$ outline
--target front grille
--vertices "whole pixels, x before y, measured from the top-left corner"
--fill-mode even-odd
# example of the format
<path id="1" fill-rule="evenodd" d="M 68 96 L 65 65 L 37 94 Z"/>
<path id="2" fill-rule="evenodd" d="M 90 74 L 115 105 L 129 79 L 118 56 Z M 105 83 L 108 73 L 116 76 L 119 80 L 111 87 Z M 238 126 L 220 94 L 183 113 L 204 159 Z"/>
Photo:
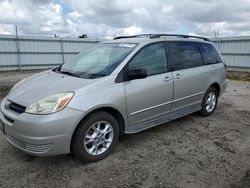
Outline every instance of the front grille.
<path id="1" fill-rule="evenodd" d="M 17 147 L 24 150 L 35 153 L 44 153 L 46 152 L 51 148 L 52 144 L 48 144 L 38 145 L 30 144 L 17 139 L 9 135 L 6 135 L 7 140 L 12 144 Z"/>
<path id="2" fill-rule="evenodd" d="M 4 118 L 10 122 L 10 123 L 14 123 L 14 121 L 15 120 L 11 119 L 4 114 L 3 113 Z"/>
<path id="3" fill-rule="evenodd" d="M 9 105 L 8 103 L 8 108 L 11 110 L 21 114 L 21 113 L 25 112 L 26 107 L 18 104 L 10 101 Z"/>

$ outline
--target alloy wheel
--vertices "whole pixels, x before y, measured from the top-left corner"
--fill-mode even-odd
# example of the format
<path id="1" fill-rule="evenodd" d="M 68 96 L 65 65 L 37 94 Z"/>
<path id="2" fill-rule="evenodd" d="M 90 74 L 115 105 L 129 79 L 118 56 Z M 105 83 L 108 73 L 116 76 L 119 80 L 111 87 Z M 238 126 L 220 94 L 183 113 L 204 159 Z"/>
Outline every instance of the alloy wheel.
<path id="1" fill-rule="evenodd" d="M 84 137 L 84 147 L 87 152 L 91 155 L 99 155 L 105 152 L 111 145 L 113 140 L 114 134 L 113 126 L 109 122 L 105 121 L 98 121 L 90 126 L 90 127 L 87 131 Z"/>
<path id="2" fill-rule="evenodd" d="M 205 104 L 206 108 L 206 111 L 210 113 L 211 112 L 213 111 L 216 105 L 217 99 L 216 98 L 216 94 L 214 92 L 210 92 L 207 97 L 206 100 Z"/>

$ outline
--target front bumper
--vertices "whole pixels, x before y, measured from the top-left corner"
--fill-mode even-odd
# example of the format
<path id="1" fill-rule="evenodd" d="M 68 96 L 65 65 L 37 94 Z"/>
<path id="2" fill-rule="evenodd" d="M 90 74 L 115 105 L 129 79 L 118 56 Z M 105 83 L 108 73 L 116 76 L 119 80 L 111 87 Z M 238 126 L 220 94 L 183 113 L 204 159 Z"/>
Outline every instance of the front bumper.
<path id="1" fill-rule="evenodd" d="M 5 105 L 7 97 L 1 102 L 0 115 L 0 119 L 4 126 L 5 133 L 4 135 L 7 140 L 16 147 L 32 155 L 40 156 L 44 156 L 64 154 L 70 152 L 70 145 L 72 136 L 75 129 L 78 124 L 83 116 L 84 112 L 67 107 L 59 112 L 53 114 L 45 115 L 36 115 L 25 113 L 19 114 L 6 108 Z"/>

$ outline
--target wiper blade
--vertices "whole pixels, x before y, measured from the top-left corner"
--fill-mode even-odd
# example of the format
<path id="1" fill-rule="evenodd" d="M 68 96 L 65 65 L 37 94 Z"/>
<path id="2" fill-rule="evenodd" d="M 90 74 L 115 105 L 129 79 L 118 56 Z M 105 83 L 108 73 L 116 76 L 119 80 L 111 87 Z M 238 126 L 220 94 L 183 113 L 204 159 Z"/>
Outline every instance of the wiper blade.
<path id="1" fill-rule="evenodd" d="M 58 73 L 59 71 L 60 73 L 61 66 L 58 67 L 54 68 L 51 70 Z"/>
<path id="2" fill-rule="evenodd" d="M 73 73 L 66 70 L 62 70 L 59 68 L 55 68 L 57 69 L 52 70 L 58 73 L 64 74 L 80 78 L 84 78 L 93 79 L 102 77 L 107 76 L 107 74 L 99 73 L 95 73 L 79 72 L 75 72 Z"/>
<path id="3" fill-rule="evenodd" d="M 81 77 L 79 75 L 68 71 L 59 71 L 60 73 L 72 76 L 77 77 Z"/>

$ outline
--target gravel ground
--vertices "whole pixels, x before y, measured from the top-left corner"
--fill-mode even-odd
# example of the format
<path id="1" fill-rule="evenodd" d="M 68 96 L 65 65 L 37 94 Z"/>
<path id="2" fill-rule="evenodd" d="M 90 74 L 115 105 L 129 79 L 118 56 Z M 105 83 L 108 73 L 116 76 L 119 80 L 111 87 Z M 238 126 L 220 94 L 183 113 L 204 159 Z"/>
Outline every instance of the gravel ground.
<path id="1" fill-rule="evenodd" d="M 150 129 L 137 134 L 121 136 L 118 145 L 112 154 L 104 160 L 95 163 L 85 164 L 80 162 L 70 154 L 46 158 L 32 157 L 15 148 L 8 143 L 0 132 L 0 187 L 193 187 L 250 187 L 250 83 L 234 81 L 230 81 L 226 91 L 219 101 L 218 107 L 215 113 L 210 117 L 201 117 L 195 114 L 190 115 L 168 123 Z M 11 73 L 0 73 L 0 98 L 9 91 L 9 86 L 18 80 L 23 78 L 32 74 L 31 72 L 19 73 L 9 72 Z"/>

